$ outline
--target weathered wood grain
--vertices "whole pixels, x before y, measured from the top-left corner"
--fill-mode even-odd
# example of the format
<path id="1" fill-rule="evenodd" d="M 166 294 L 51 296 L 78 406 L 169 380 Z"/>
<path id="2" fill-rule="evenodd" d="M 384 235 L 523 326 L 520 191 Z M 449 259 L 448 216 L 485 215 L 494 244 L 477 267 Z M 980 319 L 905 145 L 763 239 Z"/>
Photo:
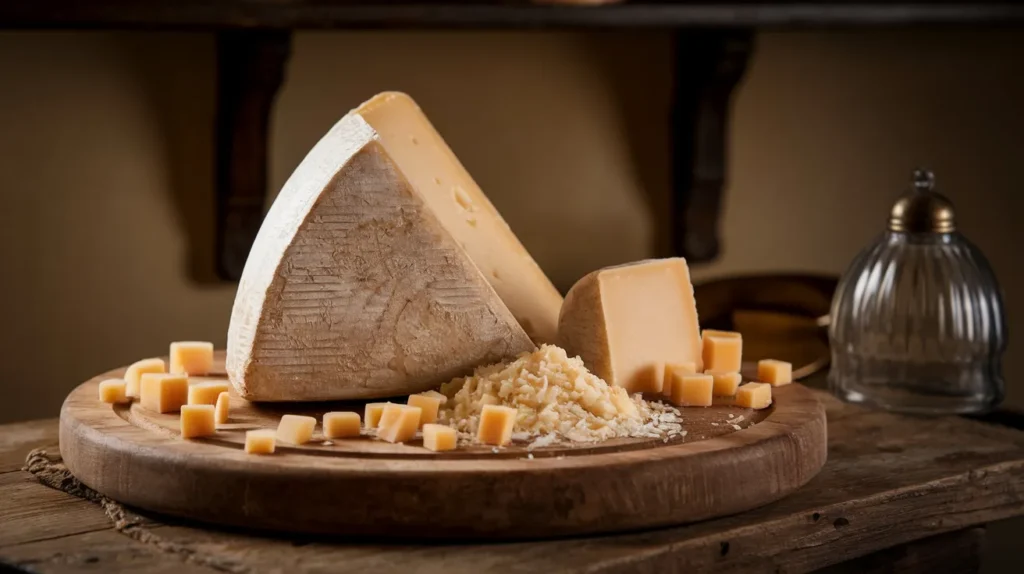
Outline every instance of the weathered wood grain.
<path id="1" fill-rule="evenodd" d="M 56 446 L 58 441 L 58 430 L 53 420 L 44 419 L 0 426 L 0 470 L 0 474 L 20 469 L 24 464 L 26 455 L 34 448 Z"/>
<path id="2" fill-rule="evenodd" d="M 96 385 L 119 371 L 100 375 L 72 392 L 62 408 L 60 446 L 66 465 L 82 482 L 113 499 L 145 509 L 210 523 L 278 531 L 415 538 L 528 538 L 626 530 L 683 523 L 742 511 L 779 499 L 807 482 L 821 468 L 825 457 L 824 410 L 812 392 L 797 384 L 777 389 L 775 404 L 762 412 L 726 405 L 684 411 L 687 436 L 674 439 L 622 439 L 598 444 L 528 450 L 524 443 L 494 452 L 489 447 L 471 447 L 437 455 L 414 443 L 394 445 L 365 437 L 322 444 L 322 439 L 299 447 L 281 445 L 275 456 L 251 456 L 242 451 L 245 430 L 276 426 L 282 413 L 303 412 L 319 416 L 324 410 L 354 405 L 255 406 L 234 395 L 231 422 L 214 438 L 188 441 L 179 439 L 177 415 L 152 413 L 136 405 L 111 407 L 96 400 Z"/>
<path id="3" fill-rule="evenodd" d="M 796 493 L 777 502 L 746 513 L 680 527 L 613 536 L 499 544 L 405 544 L 388 541 L 345 542 L 305 537 L 279 538 L 197 528 L 181 523 L 152 527 L 154 535 L 183 545 L 198 555 L 249 568 L 254 572 L 366 572 L 368 567 L 380 572 L 579 572 L 808 572 L 906 543 L 918 541 L 1024 513 L 1024 433 L 959 418 L 925 419 L 871 411 L 818 394 L 828 411 L 830 457 L 822 472 Z M 100 539 L 95 535 L 84 534 L 0 548 L 0 561 L 15 563 L 26 556 L 36 560 L 31 567 L 41 572 L 129 571 L 120 565 L 119 554 L 134 552 L 137 558 L 148 551 L 133 549 L 138 544 L 120 535 Z M 104 541 L 109 541 L 111 553 L 88 565 L 84 561 Z M 177 555 L 165 555 L 152 568 L 171 568 L 182 563 Z M 62 502 L 39 512 L 59 523 Z M 19 496 L 53 493 L 41 484 L 22 490 Z M 58 564 L 43 560 L 57 551 L 64 556 Z M 895 552 L 911 557 L 918 545 Z M 1 426 L 0 436 L 18 436 Z M 11 528 L 17 528 L 28 518 L 20 516 Z M 2 487 L 0 498 L 6 497 L 9 487 Z M 64 495 L 67 505 L 77 500 Z M 910 558 L 899 558 L 897 564 L 905 564 Z"/>
<path id="4" fill-rule="evenodd" d="M 21 471 L 0 474 L 0 547 L 110 528 L 110 521 L 95 505 L 85 500 L 69 496 L 63 492 L 43 487 L 29 474 Z"/>
<path id="5" fill-rule="evenodd" d="M 817 574 L 886 574 L 896 572 L 917 572 L 931 574 L 952 573 L 959 574 L 967 574 L 980 571 L 985 528 L 971 528 L 963 530 L 935 536 L 884 550 L 820 570 Z"/>

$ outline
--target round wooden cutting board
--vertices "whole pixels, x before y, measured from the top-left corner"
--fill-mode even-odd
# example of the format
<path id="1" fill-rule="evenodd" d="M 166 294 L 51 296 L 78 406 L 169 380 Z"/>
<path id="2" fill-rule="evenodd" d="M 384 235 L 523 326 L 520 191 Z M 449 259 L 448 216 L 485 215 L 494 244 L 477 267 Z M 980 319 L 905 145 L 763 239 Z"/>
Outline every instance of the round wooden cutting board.
<path id="1" fill-rule="evenodd" d="M 705 408 L 682 408 L 686 436 L 673 439 L 622 439 L 580 446 L 527 449 L 525 444 L 505 448 L 473 447 L 436 454 L 423 448 L 419 439 L 407 444 L 392 444 L 365 437 L 324 442 L 317 431 L 311 444 L 296 447 L 279 444 L 275 455 L 246 455 L 242 449 L 246 429 L 275 428 L 282 413 L 318 415 L 330 410 L 362 410 L 361 403 L 253 404 L 232 395 L 231 421 L 208 439 L 184 440 L 179 437 L 177 414 L 155 414 L 135 404 L 113 406 L 97 401 L 99 381 L 124 374 L 120 368 L 81 384 L 64 402 L 60 422 L 60 451 L 69 470 L 86 485 L 120 502 L 143 509 L 210 523 L 283 532 L 433 539 L 518 539 L 621 531 L 685 523 L 739 512 L 777 500 L 805 484 L 821 469 L 827 456 L 825 411 L 810 391 L 798 384 L 776 388 L 774 406 L 759 412 L 723 404 Z M 226 378 L 222 374 L 191 381 Z"/>

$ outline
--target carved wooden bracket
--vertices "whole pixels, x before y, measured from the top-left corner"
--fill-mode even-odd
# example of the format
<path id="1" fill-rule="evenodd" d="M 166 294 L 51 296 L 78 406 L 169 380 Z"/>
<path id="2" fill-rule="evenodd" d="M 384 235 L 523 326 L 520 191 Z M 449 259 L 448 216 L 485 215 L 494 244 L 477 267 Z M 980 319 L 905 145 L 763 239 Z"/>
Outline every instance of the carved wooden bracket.
<path id="1" fill-rule="evenodd" d="M 681 31 L 676 32 L 674 38 L 674 90 L 671 117 L 672 126 L 673 212 L 672 237 L 675 252 L 693 262 L 706 262 L 714 259 L 720 251 L 718 228 L 722 194 L 725 186 L 727 138 L 730 98 L 734 88 L 742 77 L 752 50 L 752 32 L 748 30 L 724 31 Z"/>
<path id="2" fill-rule="evenodd" d="M 291 49 L 291 33 L 283 30 L 227 30 L 217 33 L 216 175 L 216 259 L 218 276 L 236 281 L 240 276 L 250 249 L 263 219 L 267 188 L 267 168 L 269 119 L 276 94 L 283 81 L 285 67 Z"/>

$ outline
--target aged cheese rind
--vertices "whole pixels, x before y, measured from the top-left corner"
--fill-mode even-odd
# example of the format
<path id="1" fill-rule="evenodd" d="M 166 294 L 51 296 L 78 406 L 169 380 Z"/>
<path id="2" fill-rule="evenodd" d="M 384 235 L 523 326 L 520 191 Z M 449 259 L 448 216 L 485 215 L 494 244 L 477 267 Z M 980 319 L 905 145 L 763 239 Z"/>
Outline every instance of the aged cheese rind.
<path id="1" fill-rule="evenodd" d="M 344 118 L 314 147 L 292 175 L 271 208 L 257 236 L 239 284 L 229 328 L 226 362 L 227 374 L 243 399 L 266 401 L 330 400 L 383 397 L 422 391 L 469 372 L 477 365 L 496 362 L 535 348 L 531 340 L 460 245 L 444 227 L 418 191 L 408 181 L 363 117 L 353 113 Z"/>
<path id="2" fill-rule="evenodd" d="M 355 110 L 379 135 L 384 146 L 401 167 L 412 185 L 437 216 L 441 224 L 467 252 L 485 277 L 535 343 L 554 343 L 557 335 L 557 323 L 562 297 L 552 284 L 414 101 L 408 95 L 397 92 L 385 92 L 374 97 Z"/>
<path id="3" fill-rule="evenodd" d="M 693 363 L 698 371 L 702 370 L 701 343 L 697 314 L 688 268 L 683 258 L 670 258 L 645 261 L 598 270 L 584 277 L 571 288 L 562 307 L 559 320 L 559 343 L 571 355 L 578 355 L 592 372 L 612 384 L 626 388 L 630 392 L 662 392 L 663 384 L 650 375 L 657 366 L 672 363 Z"/>

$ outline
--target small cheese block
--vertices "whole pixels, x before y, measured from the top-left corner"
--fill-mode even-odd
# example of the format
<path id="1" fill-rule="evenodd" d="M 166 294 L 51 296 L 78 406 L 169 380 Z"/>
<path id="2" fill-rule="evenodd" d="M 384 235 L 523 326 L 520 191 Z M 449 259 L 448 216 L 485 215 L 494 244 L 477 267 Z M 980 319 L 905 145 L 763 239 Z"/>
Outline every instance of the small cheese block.
<path id="1" fill-rule="evenodd" d="M 486 405 L 481 409 L 477 438 L 480 443 L 501 446 L 509 444 L 518 412 L 516 408 L 494 405 Z"/>
<path id="2" fill-rule="evenodd" d="M 427 423 L 423 427 L 423 446 L 428 449 L 434 451 L 447 451 L 456 449 L 457 443 L 457 435 L 455 429 L 445 425 Z"/>
<path id="3" fill-rule="evenodd" d="M 186 439 L 203 437 L 214 435 L 216 431 L 215 414 L 215 406 L 208 404 L 190 404 L 181 406 L 180 421 L 181 436 Z"/>
<path id="4" fill-rule="evenodd" d="M 535 349 L 526 328 L 541 340 L 554 336 L 561 297 L 410 98 L 401 94 L 382 94 L 344 117 L 320 139 L 287 180 L 264 219 L 246 261 L 233 306 L 227 340 L 225 370 L 242 398 L 261 401 L 310 401 L 378 398 L 422 392 L 471 371 L 477 366 L 495 363 Z"/>
<path id="5" fill-rule="evenodd" d="M 669 363 L 665 365 L 663 378 L 665 382 L 662 390 L 665 397 L 671 397 L 672 385 L 667 383 L 672 378 L 672 373 L 679 373 L 679 375 L 698 374 L 696 363 L 692 361 L 677 363 Z"/>
<path id="6" fill-rule="evenodd" d="M 108 379 L 101 382 L 98 387 L 99 393 L 99 400 L 103 402 L 113 404 L 130 402 L 131 398 L 127 396 L 126 391 L 127 384 L 125 380 L 121 379 Z"/>
<path id="7" fill-rule="evenodd" d="M 788 362 L 771 359 L 766 359 L 758 362 L 758 380 L 773 386 L 781 386 L 792 382 L 792 364 Z"/>
<path id="8" fill-rule="evenodd" d="M 276 431 L 272 429 L 259 429 L 257 430 L 251 430 L 246 432 L 244 449 L 247 454 L 271 454 L 275 452 L 276 444 Z"/>
<path id="9" fill-rule="evenodd" d="M 377 428 L 383 412 L 383 409 L 388 405 L 393 403 L 368 403 L 365 407 L 364 415 L 365 427 L 369 429 Z"/>
<path id="10" fill-rule="evenodd" d="M 713 389 L 713 376 L 703 374 L 686 374 L 678 375 L 674 373 L 671 378 L 672 392 L 670 401 L 677 406 L 690 407 L 707 407 L 712 405 Z"/>
<path id="11" fill-rule="evenodd" d="M 743 408 L 762 409 L 771 405 L 772 401 L 772 392 L 770 384 L 755 382 L 742 384 L 737 390 L 734 404 Z"/>
<path id="12" fill-rule="evenodd" d="M 422 410 L 422 417 L 419 426 L 421 427 L 425 424 L 434 423 L 437 419 L 439 409 L 442 402 L 440 398 L 422 393 L 423 394 L 410 395 L 407 401 L 407 405 L 418 407 Z"/>
<path id="13" fill-rule="evenodd" d="M 356 437 L 360 436 L 361 428 L 361 419 L 358 413 L 346 411 L 342 412 L 329 412 L 324 414 L 322 420 L 323 436 L 328 439 Z"/>
<path id="14" fill-rule="evenodd" d="M 377 437 L 383 440 L 394 443 L 406 442 L 413 438 L 419 426 L 419 422 L 422 415 L 422 409 L 414 406 L 395 404 L 387 404 L 383 411 L 377 429 Z"/>
<path id="15" fill-rule="evenodd" d="M 723 336 L 710 333 L 706 330 L 702 337 L 702 357 L 704 369 L 725 372 L 740 372 L 742 363 L 742 338 L 738 332 Z"/>
<path id="16" fill-rule="evenodd" d="M 704 373 L 713 377 L 713 396 L 728 397 L 734 396 L 742 378 L 739 372 L 725 372 L 708 370 Z"/>
<path id="17" fill-rule="evenodd" d="M 160 413 L 166 413 L 177 412 L 181 406 L 187 404 L 188 394 L 188 383 L 186 375 L 158 373 L 145 373 L 141 375 L 140 388 L 140 405 L 145 408 Z"/>
<path id="18" fill-rule="evenodd" d="M 223 392 L 218 395 L 215 407 L 215 416 L 217 424 L 225 424 L 229 421 L 230 401 L 230 397 L 229 392 Z"/>
<path id="19" fill-rule="evenodd" d="M 127 384 L 126 393 L 129 397 L 139 397 L 140 382 L 142 374 L 149 373 L 167 373 L 165 362 L 159 358 L 150 358 L 138 361 L 129 366 L 125 374 L 125 380 Z"/>
<path id="20" fill-rule="evenodd" d="M 188 404 L 204 404 L 215 405 L 221 393 L 229 392 L 230 384 L 226 381 L 203 381 L 205 382 L 194 383 L 190 385 L 188 393 Z"/>
<path id="21" fill-rule="evenodd" d="M 439 400 L 441 405 L 445 404 L 448 399 L 445 395 L 437 391 L 433 390 L 429 390 L 418 394 L 425 396 L 437 398 Z"/>
<path id="22" fill-rule="evenodd" d="M 609 383 L 626 388 L 630 392 L 659 392 L 663 389 L 650 374 L 651 364 L 694 362 L 698 372 L 702 369 L 701 344 L 695 300 L 686 261 L 682 257 L 644 261 L 595 271 L 579 280 L 570 290 L 562 307 L 559 320 L 559 342 L 570 356 L 579 356 L 593 373 Z"/>
<path id="23" fill-rule="evenodd" d="M 729 338 L 743 338 L 740 332 L 709 329 L 704 329 L 701 334 L 702 342 L 702 358 L 704 370 L 713 369 L 713 367 L 708 366 L 707 363 L 709 359 L 706 348 L 704 346 L 703 341 L 706 337 Z"/>
<path id="24" fill-rule="evenodd" d="M 213 359 L 214 347 L 212 342 L 186 341 L 170 343 L 170 365 L 169 372 L 190 375 L 205 375 L 211 372 L 213 368 Z"/>
<path id="25" fill-rule="evenodd" d="M 316 419 L 311 416 L 287 414 L 282 416 L 276 432 L 276 439 L 282 442 L 297 445 L 305 444 L 311 439 L 316 425 Z"/>

